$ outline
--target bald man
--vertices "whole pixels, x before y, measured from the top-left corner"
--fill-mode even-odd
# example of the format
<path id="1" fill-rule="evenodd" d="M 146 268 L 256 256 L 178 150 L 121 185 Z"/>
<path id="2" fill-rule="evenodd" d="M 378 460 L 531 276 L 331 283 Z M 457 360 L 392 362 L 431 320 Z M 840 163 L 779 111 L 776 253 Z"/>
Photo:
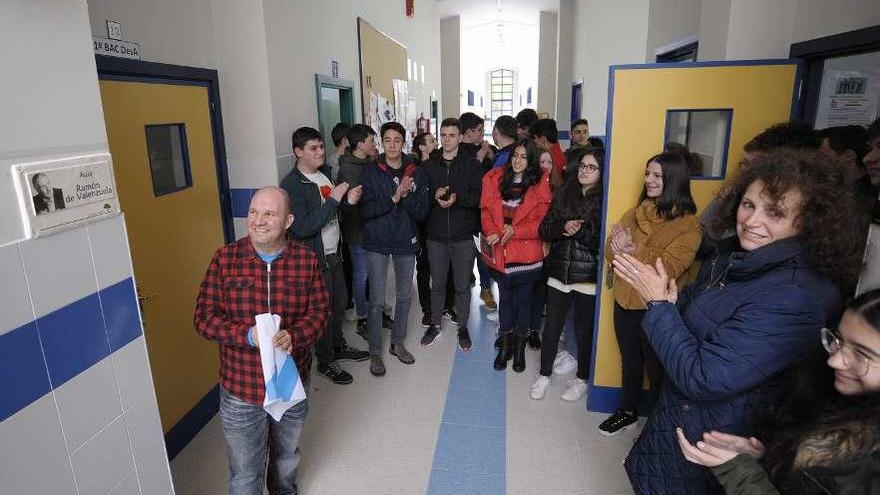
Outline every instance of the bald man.
<path id="1" fill-rule="evenodd" d="M 312 250 L 287 238 L 286 231 L 294 221 L 289 196 L 282 188 L 267 187 L 258 191 L 251 200 L 247 218 L 248 235 L 216 251 L 201 285 L 194 316 L 194 325 L 199 335 L 220 344 L 220 414 L 228 453 L 230 494 L 263 494 L 264 476 L 270 493 L 297 493 L 296 472 L 301 456 L 298 445 L 308 408 L 308 398 L 286 411 L 277 423 L 263 408 L 265 388 L 254 316 L 265 312 L 281 316 L 280 330 L 272 339 L 273 346 L 293 356 L 304 387 L 307 391 L 311 364 L 311 348 L 324 331 L 329 311 L 329 298 L 317 257 Z"/>

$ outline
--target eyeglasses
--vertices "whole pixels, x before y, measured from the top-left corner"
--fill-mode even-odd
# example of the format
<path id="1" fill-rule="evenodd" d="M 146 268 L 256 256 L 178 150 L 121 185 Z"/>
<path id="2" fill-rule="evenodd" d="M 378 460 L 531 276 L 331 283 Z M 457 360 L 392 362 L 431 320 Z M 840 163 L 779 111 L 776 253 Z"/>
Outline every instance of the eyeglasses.
<path id="1" fill-rule="evenodd" d="M 578 170 L 585 170 L 588 172 L 595 172 L 599 170 L 600 168 L 599 166 L 592 164 L 579 164 L 578 166 Z"/>
<path id="2" fill-rule="evenodd" d="M 830 356 L 839 352 L 843 361 L 844 366 L 850 369 L 859 376 L 865 376 L 872 365 L 872 359 L 866 355 L 861 353 L 848 344 L 838 335 L 836 331 L 828 328 L 821 328 L 821 340 L 823 346 Z"/>

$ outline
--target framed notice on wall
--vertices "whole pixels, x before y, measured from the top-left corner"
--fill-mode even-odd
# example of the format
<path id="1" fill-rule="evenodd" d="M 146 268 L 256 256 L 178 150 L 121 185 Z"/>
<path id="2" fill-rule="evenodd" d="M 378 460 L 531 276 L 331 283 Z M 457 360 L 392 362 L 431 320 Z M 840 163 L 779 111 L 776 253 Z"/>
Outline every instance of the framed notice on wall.
<path id="1" fill-rule="evenodd" d="M 27 235 L 34 237 L 63 230 L 94 221 L 120 212 L 119 201 L 109 152 L 99 154 L 60 158 L 14 165 L 13 170 L 15 177 L 21 215 Z"/>

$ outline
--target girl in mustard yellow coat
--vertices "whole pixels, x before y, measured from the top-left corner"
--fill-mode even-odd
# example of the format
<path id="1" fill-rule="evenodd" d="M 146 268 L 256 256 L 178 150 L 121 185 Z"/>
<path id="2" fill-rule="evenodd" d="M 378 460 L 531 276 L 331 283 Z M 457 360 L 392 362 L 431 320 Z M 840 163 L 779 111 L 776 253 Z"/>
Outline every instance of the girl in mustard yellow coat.
<path id="1" fill-rule="evenodd" d="M 684 158 L 676 153 L 664 152 L 649 159 L 646 164 L 643 189 L 637 206 L 625 213 L 618 224 L 613 225 L 605 247 L 606 260 L 610 263 L 615 255 L 627 253 L 652 266 L 660 258 L 671 278 L 679 278 L 692 264 L 701 240 L 701 234 L 695 204 L 691 195 L 689 168 Z M 623 396 L 619 409 L 599 426 L 600 433 L 607 436 L 615 435 L 636 425 L 644 368 L 648 373 L 652 395 L 655 399 L 663 381 L 663 368 L 642 332 L 641 323 L 646 308 L 645 303 L 629 284 L 619 279 L 614 281 L 614 320 L 615 332 L 621 353 Z"/>

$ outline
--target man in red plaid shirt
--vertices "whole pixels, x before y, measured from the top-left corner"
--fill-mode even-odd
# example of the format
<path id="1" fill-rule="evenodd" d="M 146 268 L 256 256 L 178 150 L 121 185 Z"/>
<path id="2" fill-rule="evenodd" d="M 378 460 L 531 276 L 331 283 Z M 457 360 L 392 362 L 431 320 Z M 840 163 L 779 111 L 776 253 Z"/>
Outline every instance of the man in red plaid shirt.
<path id="1" fill-rule="evenodd" d="M 288 194 L 278 187 L 268 187 L 258 191 L 252 198 L 247 218 L 248 236 L 217 250 L 201 285 L 194 316 L 194 324 L 199 334 L 220 344 L 220 414 L 227 446 L 230 475 L 230 494 L 262 493 L 263 475 L 266 471 L 269 493 L 297 493 L 296 470 L 301 457 L 298 444 L 308 407 L 307 399 L 286 410 L 280 422 L 275 422 L 263 408 L 265 388 L 254 316 L 263 313 L 279 314 L 281 318 L 281 329 L 273 338 L 274 346 L 292 354 L 305 389 L 307 389 L 311 359 L 311 348 L 324 330 L 329 310 L 329 299 L 317 257 L 312 250 L 286 237 L 286 232 L 294 220 Z"/>

